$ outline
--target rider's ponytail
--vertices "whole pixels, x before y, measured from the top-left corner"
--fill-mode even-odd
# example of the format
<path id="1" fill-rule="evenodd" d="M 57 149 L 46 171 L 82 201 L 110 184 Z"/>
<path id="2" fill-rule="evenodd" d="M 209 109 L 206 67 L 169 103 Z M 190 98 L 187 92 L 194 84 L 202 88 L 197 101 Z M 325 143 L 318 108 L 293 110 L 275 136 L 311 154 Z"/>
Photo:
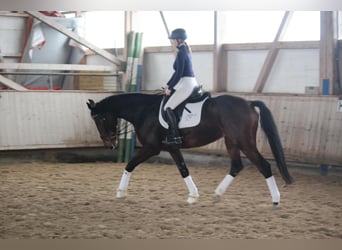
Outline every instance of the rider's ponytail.
<path id="1" fill-rule="evenodd" d="M 185 42 L 184 43 L 189 53 L 192 53 L 191 47 Z"/>

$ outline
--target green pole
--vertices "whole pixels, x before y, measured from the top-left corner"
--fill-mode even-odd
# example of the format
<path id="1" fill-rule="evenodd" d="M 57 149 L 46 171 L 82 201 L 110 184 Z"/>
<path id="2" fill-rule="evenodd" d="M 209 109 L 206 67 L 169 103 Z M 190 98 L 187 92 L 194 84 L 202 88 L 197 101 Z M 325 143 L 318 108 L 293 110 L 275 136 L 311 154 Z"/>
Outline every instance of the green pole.
<path id="1" fill-rule="evenodd" d="M 127 65 L 126 76 L 127 74 L 127 84 L 126 91 L 131 92 L 133 81 L 132 83 L 133 78 L 134 68 L 134 57 L 136 48 L 135 48 L 137 36 L 137 33 L 132 31 L 129 35 L 130 35 L 129 40 L 128 54 Z M 127 121 L 126 123 L 127 127 L 128 127 L 125 134 L 126 134 L 124 145 L 125 150 L 124 151 L 124 161 L 127 162 L 129 161 L 131 157 L 130 150 L 132 142 L 132 126 Z"/>
<path id="2" fill-rule="evenodd" d="M 133 63 L 132 76 L 131 87 L 131 91 L 136 91 L 136 85 L 138 81 L 137 77 L 138 75 L 138 70 L 139 60 L 141 56 L 142 35 L 142 34 L 144 34 L 140 32 L 136 34 L 135 45 L 135 47 L 133 57 Z"/>
<path id="3" fill-rule="evenodd" d="M 134 52 L 135 48 L 134 50 L 135 45 L 136 33 L 133 31 L 132 30 L 129 34 L 129 39 L 127 55 L 127 59 L 126 76 L 126 91 L 128 91 L 129 92 L 131 87 L 130 87 L 132 83 L 132 76 Z"/>
<path id="4" fill-rule="evenodd" d="M 129 92 L 132 79 L 132 67 L 134 50 L 135 38 L 135 33 L 136 32 L 132 31 L 128 34 L 128 42 L 127 55 L 126 76 L 126 80 L 124 88 L 127 92 L 128 90 Z M 120 129 L 121 133 L 119 137 L 118 148 L 118 162 L 123 162 L 126 158 L 125 153 L 127 145 L 126 147 L 127 130 L 128 122 L 124 120 L 121 120 L 120 127 Z"/>
<path id="5" fill-rule="evenodd" d="M 137 32 L 132 40 L 134 42 L 134 46 L 132 56 L 132 61 L 130 61 L 131 68 L 130 66 L 131 73 L 130 86 L 129 91 L 132 92 L 136 92 L 137 82 L 137 77 L 139 60 L 141 53 L 142 37 L 142 33 Z M 135 133 L 132 125 L 130 124 L 127 134 L 125 145 L 125 161 L 127 162 L 131 159 L 134 152 L 135 142 Z"/>

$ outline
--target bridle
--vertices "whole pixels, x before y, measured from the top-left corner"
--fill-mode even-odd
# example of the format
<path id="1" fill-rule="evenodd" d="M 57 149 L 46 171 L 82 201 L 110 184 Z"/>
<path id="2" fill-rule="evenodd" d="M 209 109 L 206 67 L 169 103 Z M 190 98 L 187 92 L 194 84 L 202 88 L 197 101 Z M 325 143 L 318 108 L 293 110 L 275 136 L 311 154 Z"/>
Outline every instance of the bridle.
<path id="1" fill-rule="evenodd" d="M 115 142 L 117 138 L 121 137 L 120 136 L 130 132 L 134 131 L 134 129 L 128 130 L 126 129 L 129 127 L 129 123 L 127 122 L 123 123 L 125 124 L 124 126 L 120 126 L 120 122 L 117 122 L 116 125 L 115 131 L 116 133 L 113 132 L 113 130 L 109 130 L 109 135 L 104 135 L 104 132 L 108 132 L 102 130 L 106 130 L 104 125 L 103 124 L 105 120 L 106 122 L 106 117 L 105 117 L 101 114 L 96 114 L 91 116 L 94 121 L 100 122 L 101 126 L 101 131 L 99 128 L 100 138 L 103 140 L 107 139 L 109 137 L 111 144 L 111 149 L 114 150 L 117 148 L 117 144 L 112 142 Z"/>

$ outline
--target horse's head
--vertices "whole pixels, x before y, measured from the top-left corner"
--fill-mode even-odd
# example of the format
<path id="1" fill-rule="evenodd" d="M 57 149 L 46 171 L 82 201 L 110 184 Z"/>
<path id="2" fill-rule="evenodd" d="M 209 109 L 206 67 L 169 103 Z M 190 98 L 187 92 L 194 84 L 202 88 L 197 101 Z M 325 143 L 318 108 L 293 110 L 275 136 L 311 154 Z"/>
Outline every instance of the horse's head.
<path id="1" fill-rule="evenodd" d="M 91 112 L 91 116 L 93 119 L 96 125 L 99 132 L 101 138 L 105 146 L 110 148 L 115 149 L 117 145 L 117 118 L 112 114 L 108 112 L 102 112 L 98 110 L 96 103 L 92 100 L 90 98 L 88 103 L 87 101 L 87 105 Z"/>

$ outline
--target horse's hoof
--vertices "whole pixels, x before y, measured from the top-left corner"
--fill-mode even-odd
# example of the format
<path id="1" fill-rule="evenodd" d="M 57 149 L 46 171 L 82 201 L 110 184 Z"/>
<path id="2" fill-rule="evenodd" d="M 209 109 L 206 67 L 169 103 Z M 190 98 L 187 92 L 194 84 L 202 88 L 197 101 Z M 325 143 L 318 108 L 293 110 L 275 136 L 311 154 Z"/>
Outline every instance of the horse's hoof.
<path id="1" fill-rule="evenodd" d="M 189 195 L 188 199 L 187 200 L 188 205 L 189 204 L 193 204 L 197 202 L 198 202 L 199 197 L 198 193 L 197 195 Z"/>
<path id="2" fill-rule="evenodd" d="M 126 198 L 127 194 L 127 191 L 126 190 L 122 190 L 118 189 L 116 194 L 116 198 L 117 198 L 121 199 Z"/>
<path id="3" fill-rule="evenodd" d="M 279 206 L 279 202 L 273 202 L 273 207 L 278 207 Z"/>
<path id="4" fill-rule="evenodd" d="M 221 198 L 221 196 L 220 195 L 216 195 L 212 198 L 212 202 L 215 203 L 219 202 Z"/>

